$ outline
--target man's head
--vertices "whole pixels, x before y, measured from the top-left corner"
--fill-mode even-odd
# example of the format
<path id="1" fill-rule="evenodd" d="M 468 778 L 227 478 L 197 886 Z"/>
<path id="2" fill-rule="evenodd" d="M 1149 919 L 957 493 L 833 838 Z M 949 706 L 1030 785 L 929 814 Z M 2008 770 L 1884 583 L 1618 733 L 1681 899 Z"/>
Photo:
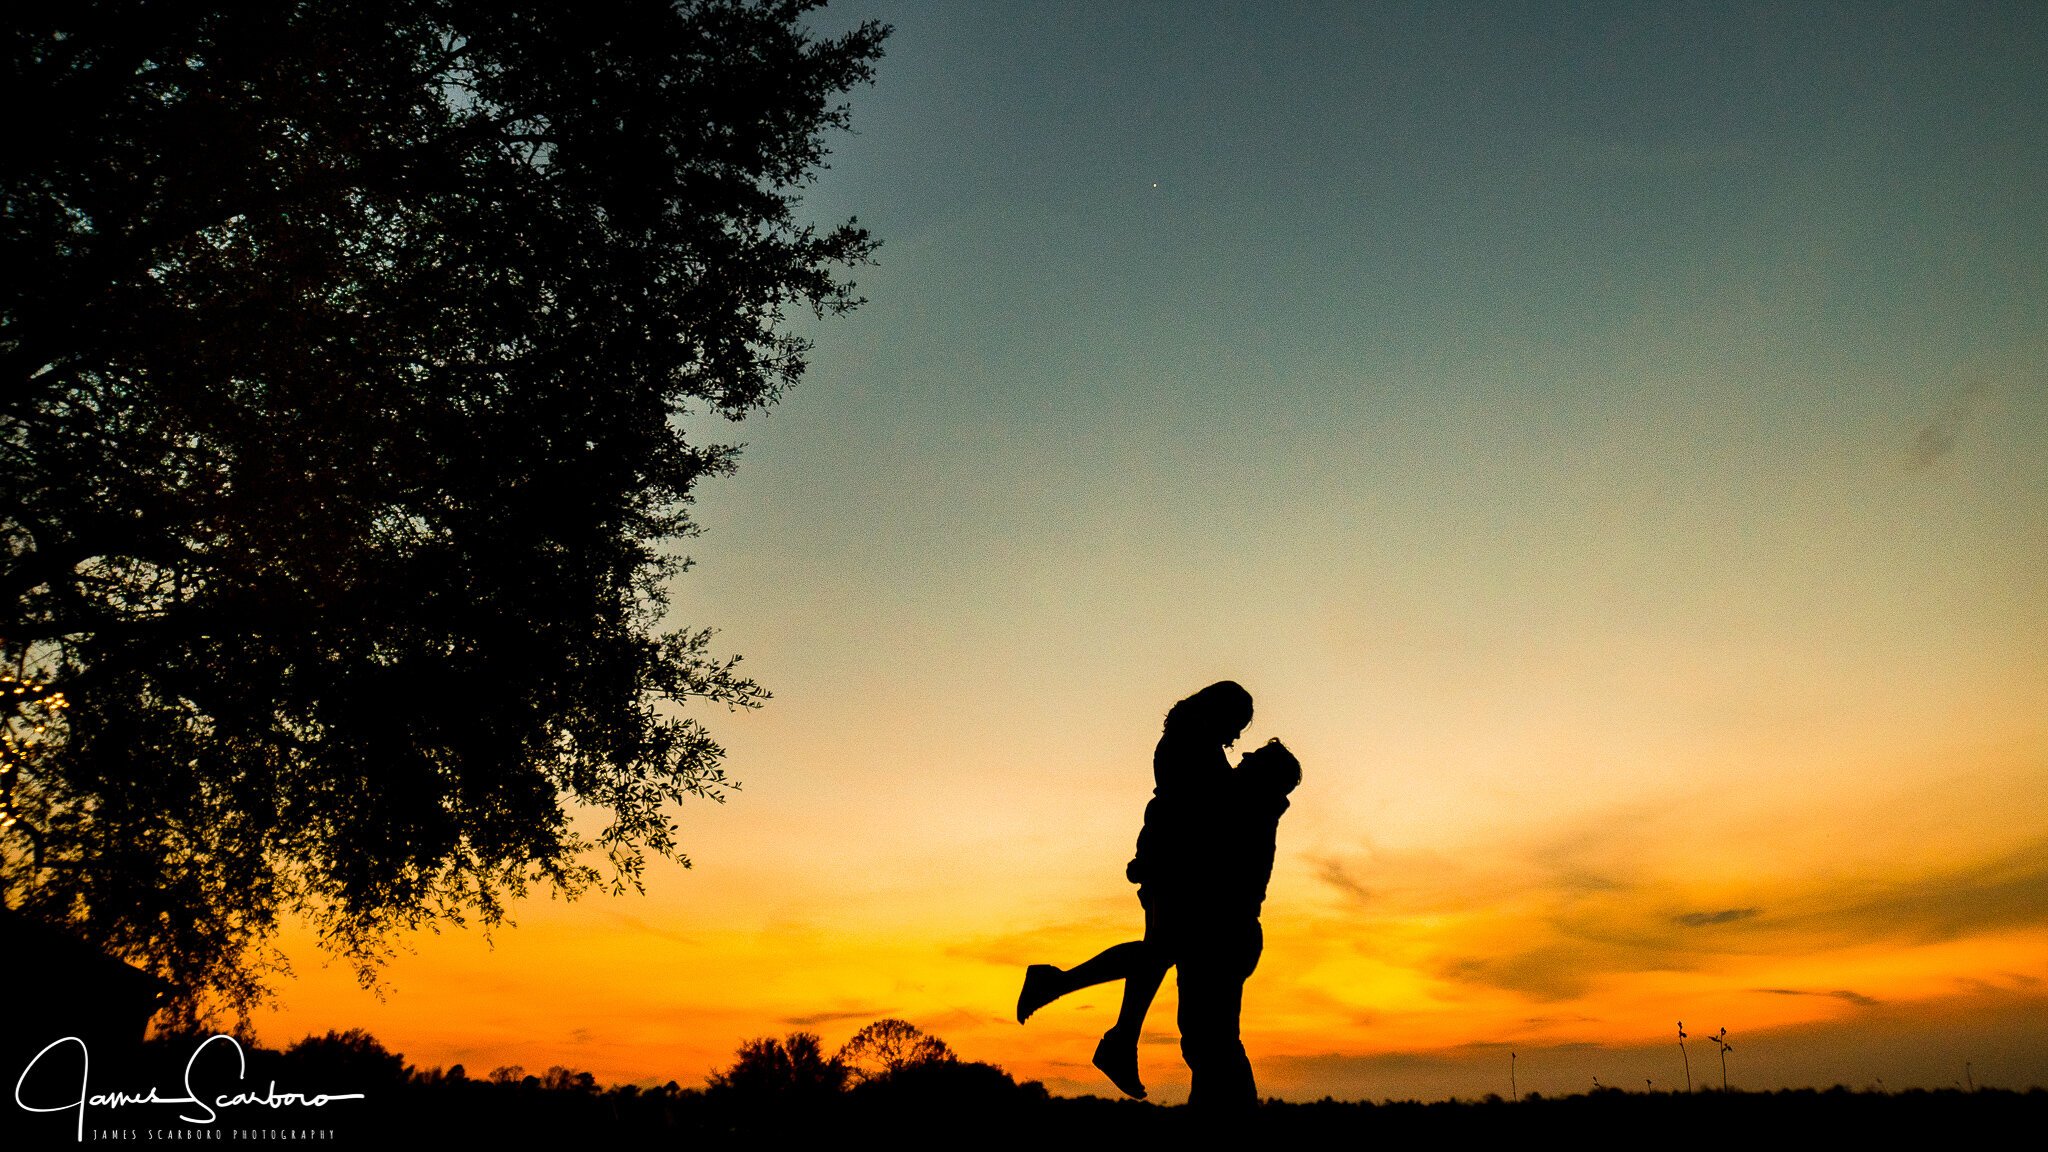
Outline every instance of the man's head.
<path id="1" fill-rule="evenodd" d="M 1238 775 L 1261 790 L 1283 795 L 1291 793 L 1301 781 L 1301 770 L 1299 761 L 1276 737 L 1259 748 L 1245 754 L 1236 770 Z"/>

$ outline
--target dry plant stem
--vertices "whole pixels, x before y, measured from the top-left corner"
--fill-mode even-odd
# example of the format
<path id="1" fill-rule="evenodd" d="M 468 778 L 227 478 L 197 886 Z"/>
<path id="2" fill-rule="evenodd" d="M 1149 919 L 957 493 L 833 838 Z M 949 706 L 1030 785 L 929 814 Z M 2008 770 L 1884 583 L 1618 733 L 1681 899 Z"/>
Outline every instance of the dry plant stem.
<path id="1" fill-rule="evenodd" d="M 1686 1052 L 1685 1041 L 1687 1035 L 1684 1031 L 1682 1021 L 1678 1021 L 1679 1045 L 1684 1063 L 1687 1093 L 1692 1094 L 1692 1084 L 1690 1079 L 1689 1056 Z"/>

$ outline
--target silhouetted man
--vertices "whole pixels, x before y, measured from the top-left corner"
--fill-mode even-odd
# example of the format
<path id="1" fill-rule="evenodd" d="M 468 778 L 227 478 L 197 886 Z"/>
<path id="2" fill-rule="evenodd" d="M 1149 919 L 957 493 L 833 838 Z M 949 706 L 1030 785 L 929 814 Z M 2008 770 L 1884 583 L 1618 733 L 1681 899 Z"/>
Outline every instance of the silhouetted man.
<path id="1" fill-rule="evenodd" d="M 1215 859 L 1206 900 L 1187 909 L 1179 924 L 1178 938 L 1165 946 L 1178 967 L 1179 1023 L 1183 1055 L 1192 1073 L 1189 1103 L 1205 1109 L 1237 1110 L 1255 1107 L 1259 1096 L 1240 1032 L 1243 985 L 1255 969 L 1264 947 L 1259 917 L 1274 862 L 1278 820 L 1290 805 L 1289 795 L 1302 779 L 1298 760 L 1276 739 L 1245 756 L 1218 796 L 1213 822 Z"/>

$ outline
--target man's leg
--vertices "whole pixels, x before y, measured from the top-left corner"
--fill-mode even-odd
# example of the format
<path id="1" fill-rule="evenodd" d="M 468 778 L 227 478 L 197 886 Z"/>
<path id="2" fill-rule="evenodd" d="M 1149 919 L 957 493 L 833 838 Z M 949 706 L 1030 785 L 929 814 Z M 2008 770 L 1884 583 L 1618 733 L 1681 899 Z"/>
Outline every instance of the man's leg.
<path id="1" fill-rule="evenodd" d="M 1179 961 L 1180 1021 L 1183 1054 L 1192 1073 L 1189 1103 L 1207 1110 L 1239 1111 L 1255 1107 L 1258 1099 L 1254 1077 L 1239 1034 L 1244 982 L 1255 968 L 1262 949 L 1262 930 L 1255 919 L 1247 923 L 1222 924 L 1192 940 Z"/>

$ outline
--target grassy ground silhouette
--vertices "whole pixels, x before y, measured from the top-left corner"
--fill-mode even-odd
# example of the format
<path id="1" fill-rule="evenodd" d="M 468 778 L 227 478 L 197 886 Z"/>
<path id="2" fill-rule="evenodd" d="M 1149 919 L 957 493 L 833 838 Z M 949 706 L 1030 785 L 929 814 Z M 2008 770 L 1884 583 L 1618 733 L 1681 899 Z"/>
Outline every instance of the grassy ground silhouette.
<path id="1" fill-rule="evenodd" d="M 285 1131 L 311 1131 L 334 1146 L 393 1148 L 583 1145 L 595 1140 L 665 1148 L 860 1146 L 885 1142 L 991 1148 L 1149 1147 L 1171 1142 L 1210 1143 L 1220 1133 L 1264 1145 L 1295 1142 L 1334 1146 L 1402 1140 L 1466 1143 L 1537 1138 L 1598 1146 L 1696 1139 L 1759 1145 L 1867 1140 L 1890 1146 L 1913 1140 L 1965 1141 L 2005 1131 L 2039 1131 L 2048 1119 L 2048 1090 L 1853 1091 L 1849 1089 L 1664 1093 L 1602 1089 L 1583 1094 L 1508 1100 L 1267 1102 L 1234 1119 L 1140 1101 L 1052 1097 L 1038 1082 L 1019 1083 L 996 1065 L 959 1059 L 942 1043 L 904 1046 L 858 1064 L 827 1055 L 810 1034 L 752 1041 L 702 1087 L 600 1087 L 593 1075 L 558 1066 L 538 1075 L 506 1067 L 472 1078 L 463 1067 L 414 1069 L 363 1032 L 311 1037 L 280 1052 L 246 1044 L 247 1071 L 225 1091 L 363 1093 L 366 1099 L 329 1102 L 325 1107 L 225 1109 L 212 1129 L 285 1141 Z M 94 1091 L 179 1088 L 199 1036 L 157 1038 L 93 1079 Z M 204 1127 L 179 1120 L 192 1107 L 158 1104 L 87 1108 L 87 1139 L 126 1138 L 187 1138 Z M 36 1146 L 71 1141 L 77 1114 L 63 1111 L 9 1125 Z M 225 1057 L 215 1080 L 234 1079 L 233 1057 L 218 1043 L 207 1058 Z"/>

